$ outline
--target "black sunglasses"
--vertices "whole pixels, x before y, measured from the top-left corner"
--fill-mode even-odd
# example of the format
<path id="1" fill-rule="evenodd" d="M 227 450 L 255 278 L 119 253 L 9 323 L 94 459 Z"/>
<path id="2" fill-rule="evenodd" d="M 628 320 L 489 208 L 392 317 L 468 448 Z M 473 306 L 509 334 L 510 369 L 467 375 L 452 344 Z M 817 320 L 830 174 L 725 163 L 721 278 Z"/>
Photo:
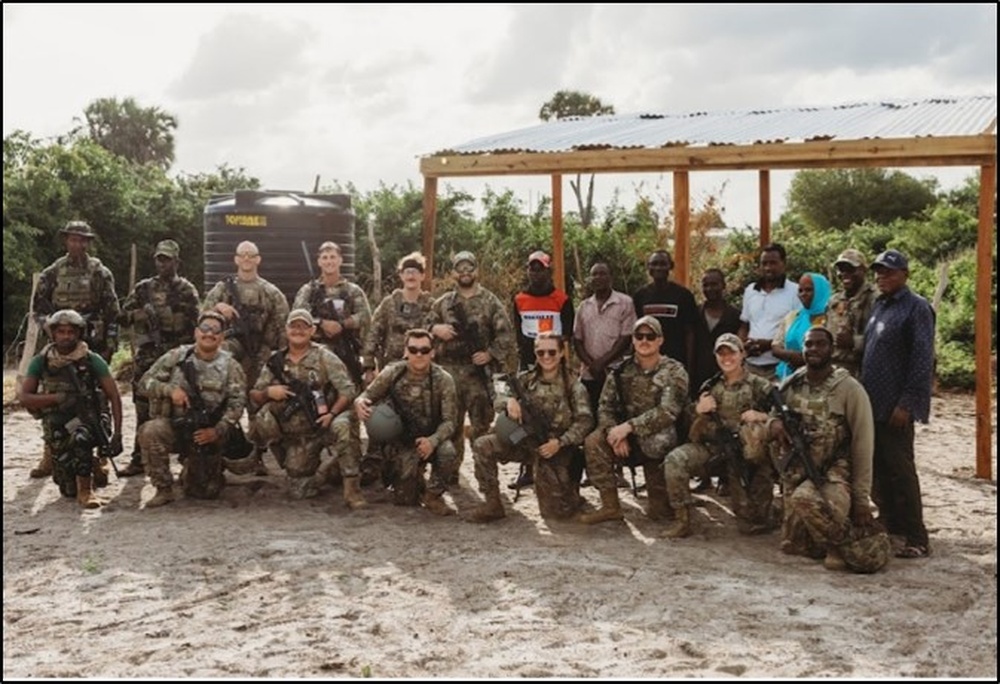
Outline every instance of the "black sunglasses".
<path id="1" fill-rule="evenodd" d="M 549 356 L 556 357 L 559 353 L 558 349 L 535 349 L 535 355 L 540 358 L 545 356 Z"/>
<path id="2" fill-rule="evenodd" d="M 647 333 L 637 332 L 633 334 L 633 338 L 637 340 L 654 341 L 659 337 L 656 333 L 649 332 Z"/>
<path id="3" fill-rule="evenodd" d="M 409 353 L 417 355 L 424 355 L 428 354 L 432 351 L 432 347 L 422 347 L 412 346 L 408 345 L 406 348 Z"/>

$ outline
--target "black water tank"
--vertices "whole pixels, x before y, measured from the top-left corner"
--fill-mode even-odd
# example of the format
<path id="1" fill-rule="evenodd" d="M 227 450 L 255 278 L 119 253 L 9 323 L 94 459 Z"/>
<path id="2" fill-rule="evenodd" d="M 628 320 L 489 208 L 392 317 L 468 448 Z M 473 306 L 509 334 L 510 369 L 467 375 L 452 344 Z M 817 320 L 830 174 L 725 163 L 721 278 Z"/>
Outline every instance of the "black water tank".
<path id="1" fill-rule="evenodd" d="M 298 289 L 310 278 L 310 271 L 318 277 L 317 249 L 324 241 L 333 241 L 340 246 L 343 259 L 342 274 L 351 279 L 354 274 L 355 254 L 355 218 L 351 208 L 351 197 L 345 194 L 320 194 L 283 191 L 240 190 L 233 193 L 214 195 L 204 208 L 204 282 L 206 291 L 225 277 L 236 273 L 234 258 L 237 245 L 244 240 L 252 241 L 258 246 L 261 256 L 260 275 L 274 284 L 285 294 L 291 306 Z"/>

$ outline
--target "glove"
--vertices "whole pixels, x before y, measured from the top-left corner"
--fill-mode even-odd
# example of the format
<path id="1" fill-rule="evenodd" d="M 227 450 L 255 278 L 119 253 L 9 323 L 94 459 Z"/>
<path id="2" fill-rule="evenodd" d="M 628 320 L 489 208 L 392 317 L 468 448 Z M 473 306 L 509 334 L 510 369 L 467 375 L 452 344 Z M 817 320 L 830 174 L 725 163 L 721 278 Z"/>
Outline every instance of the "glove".
<path id="1" fill-rule="evenodd" d="M 108 449 L 109 453 L 107 455 L 112 458 L 122 453 L 123 451 L 123 439 L 121 433 L 117 433 L 112 435 Z"/>

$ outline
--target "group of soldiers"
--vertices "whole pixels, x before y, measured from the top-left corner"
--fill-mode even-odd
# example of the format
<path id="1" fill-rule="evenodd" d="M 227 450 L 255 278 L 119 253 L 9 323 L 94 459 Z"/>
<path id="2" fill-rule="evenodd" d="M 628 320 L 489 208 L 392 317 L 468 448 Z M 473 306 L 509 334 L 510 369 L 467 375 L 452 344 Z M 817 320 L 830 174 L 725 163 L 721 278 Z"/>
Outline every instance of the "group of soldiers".
<path id="1" fill-rule="evenodd" d="M 468 438 L 483 503 L 463 517 L 482 524 L 505 517 L 497 464 L 515 462 L 531 466 L 541 516 L 592 524 L 623 519 L 616 472 L 624 465 L 644 472 L 648 518 L 669 523 L 662 532 L 669 539 L 690 536 L 696 527 L 691 479 L 717 477 L 728 482 L 740 533 L 754 534 L 782 527 L 782 550 L 823 559 L 827 568 L 873 571 L 887 560 L 887 537 L 871 533 L 872 410 L 864 389 L 849 371 L 834 365 L 838 338 L 823 326 L 806 332 L 801 365 L 775 394 L 775 384 L 746 364 L 752 337 L 721 333 L 712 346 L 718 372 L 692 393 L 685 363 L 664 353 L 665 329 L 656 315 L 640 315 L 628 329 L 629 353 L 605 370 L 592 398 L 569 362 L 568 332 L 555 323 L 560 311 L 535 312 L 516 329 L 502 300 L 479 283 L 477 256 L 464 250 L 451 259 L 453 288 L 436 299 L 424 290 L 426 259 L 415 251 L 396 264 L 401 284 L 372 311 L 362 288 L 343 277 L 341 248 L 327 241 L 318 249 L 319 276 L 300 287 L 291 307 L 279 289 L 258 275 L 261 255 L 254 242 L 240 242 L 235 251 L 236 272 L 216 284 L 201 301 L 195 286 L 178 274 L 180 247 L 166 239 L 155 248 L 156 276 L 140 281 L 119 307 L 110 271 L 86 251 L 95 234 L 85 222 L 72 222 L 63 229 L 68 253 L 44 270 L 33 305 L 52 341 L 33 359 L 20 390 L 21 403 L 43 418 L 45 453 L 31 477 L 53 476 L 61 492 L 89 508 L 102 505 L 93 489 L 107 482 L 106 462 L 122 451 L 122 401 L 108 368 L 118 325 L 132 327 L 136 429 L 131 460 L 119 476 L 147 475 L 156 491 L 145 507 L 166 505 L 175 499 L 170 454 L 180 455 L 182 491 L 195 499 L 218 497 L 225 484 L 224 472 L 267 474 L 261 455 L 268 450 L 287 477 L 290 496 L 315 497 L 328 485 L 341 485 L 345 504 L 353 510 L 367 505 L 366 491 L 381 490 L 399 505 L 420 505 L 438 516 L 457 513 L 442 496 L 455 485 Z M 580 495 L 580 460 L 602 503 L 595 511 Z M 550 267 L 548 256 L 538 251 L 529 260 L 529 276 Z M 517 365 L 518 346 L 526 336 L 535 363 Z"/>

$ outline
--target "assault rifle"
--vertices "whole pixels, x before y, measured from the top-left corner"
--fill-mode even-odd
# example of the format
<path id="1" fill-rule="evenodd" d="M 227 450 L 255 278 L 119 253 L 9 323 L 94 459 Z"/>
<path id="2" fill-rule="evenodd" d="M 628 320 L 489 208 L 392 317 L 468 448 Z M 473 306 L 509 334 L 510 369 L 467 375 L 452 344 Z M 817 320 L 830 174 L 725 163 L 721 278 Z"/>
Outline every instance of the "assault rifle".
<path id="1" fill-rule="evenodd" d="M 231 305 L 236 309 L 237 315 L 231 319 L 225 334 L 225 338 L 235 338 L 240 341 L 247 356 L 254 357 L 259 349 L 261 335 L 254 331 L 254 316 L 242 302 L 236 284 L 236 276 L 228 276 L 224 281 L 231 300 Z"/>
<path id="2" fill-rule="evenodd" d="M 778 412 L 783 424 L 785 431 L 791 442 L 791 448 L 778 464 L 779 473 L 784 473 L 794 460 L 798 461 L 802 466 L 808 478 L 818 489 L 827 482 L 825 475 L 821 473 L 811 458 L 809 444 L 806 437 L 801 414 L 791 410 L 785 402 L 778 388 L 773 386 L 768 394 L 773 406 Z"/>
<path id="3" fill-rule="evenodd" d="M 740 483 L 744 491 L 748 491 L 752 477 L 751 467 L 744 457 L 742 444 L 738 433 L 726 426 L 718 412 L 714 410 L 709 414 L 716 428 L 716 445 L 720 451 L 718 456 L 712 455 L 705 467 L 710 473 L 723 463 L 728 463 L 732 465 L 739 478 Z"/>
<path id="4" fill-rule="evenodd" d="M 192 350 L 187 355 L 181 366 L 182 372 L 188 387 L 189 409 L 184 415 L 171 420 L 172 425 L 180 432 L 182 442 L 185 447 L 189 447 L 197 456 L 202 457 L 210 455 L 213 449 L 212 445 L 200 445 L 195 443 L 193 437 L 195 431 L 206 428 L 215 427 L 225 410 L 224 404 L 220 404 L 215 411 L 210 411 L 198 389 L 197 379 Z M 187 453 L 187 449 L 181 449 L 182 457 Z"/>
<path id="5" fill-rule="evenodd" d="M 550 419 L 536 406 L 519 380 L 516 373 L 511 373 L 503 376 L 519 404 L 521 409 L 521 426 L 524 431 L 524 435 L 511 434 L 511 442 L 516 445 L 527 439 L 531 440 L 532 446 L 536 448 L 548 440 L 550 433 Z M 518 476 L 515 482 L 515 503 L 518 499 L 520 492 L 520 481 L 527 470 L 528 462 L 521 462 Z"/>
<path id="6" fill-rule="evenodd" d="M 459 299 L 459 295 L 456 291 L 452 296 L 452 301 L 449 310 L 455 322 L 457 337 L 465 347 L 468 357 L 477 352 L 487 350 L 488 343 L 482 334 L 478 321 L 470 321 L 464 305 Z M 493 394 L 493 389 L 488 366 L 484 365 L 475 365 L 476 374 L 485 387 L 487 394 L 492 400 Z"/>
<path id="7" fill-rule="evenodd" d="M 313 281 L 310 308 L 320 320 L 335 320 L 342 328 L 341 332 L 332 342 L 332 349 L 344 363 L 352 379 L 359 389 L 363 389 L 363 378 L 364 372 L 360 360 L 361 346 L 355 332 L 345 327 L 345 315 L 337 307 L 331 298 L 327 297 L 325 293 L 325 287 L 321 281 Z"/>
<path id="8" fill-rule="evenodd" d="M 72 421 L 65 426 L 73 437 L 73 442 L 86 449 L 97 448 L 99 456 L 110 461 L 117 477 L 120 477 L 114 457 L 122 453 L 123 449 L 121 438 L 115 439 L 112 433 L 112 420 L 103 400 L 103 395 L 93 382 L 85 384 L 81 379 L 75 366 L 69 365 L 73 386 L 81 400 L 77 405 L 77 417 L 79 424 L 71 426 Z"/>
<path id="9" fill-rule="evenodd" d="M 624 465 L 629 468 L 630 473 L 633 496 L 638 498 L 638 488 L 636 482 L 636 469 L 645 459 L 637 437 L 633 432 L 626 437 L 630 448 L 628 457 L 624 461 Z M 624 389 L 621 378 L 623 370 L 632 357 L 627 357 L 612 368 L 612 372 L 617 396 L 617 407 L 615 413 L 615 419 L 620 424 L 628 420 Z"/>
<path id="10" fill-rule="evenodd" d="M 288 421 L 297 411 L 302 411 L 312 427 L 316 429 L 319 418 L 327 412 L 319 410 L 326 405 L 326 398 L 321 390 L 312 390 L 306 382 L 296 378 L 286 377 L 283 366 L 284 362 L 284 353 L 280 351 L 272 354 L 267 362 L 267 366 L 276 380 L 280 383 L 288 386 L 294 394 L 286 399 L 282 410 L 279 416 L 279 421 Z"/>

